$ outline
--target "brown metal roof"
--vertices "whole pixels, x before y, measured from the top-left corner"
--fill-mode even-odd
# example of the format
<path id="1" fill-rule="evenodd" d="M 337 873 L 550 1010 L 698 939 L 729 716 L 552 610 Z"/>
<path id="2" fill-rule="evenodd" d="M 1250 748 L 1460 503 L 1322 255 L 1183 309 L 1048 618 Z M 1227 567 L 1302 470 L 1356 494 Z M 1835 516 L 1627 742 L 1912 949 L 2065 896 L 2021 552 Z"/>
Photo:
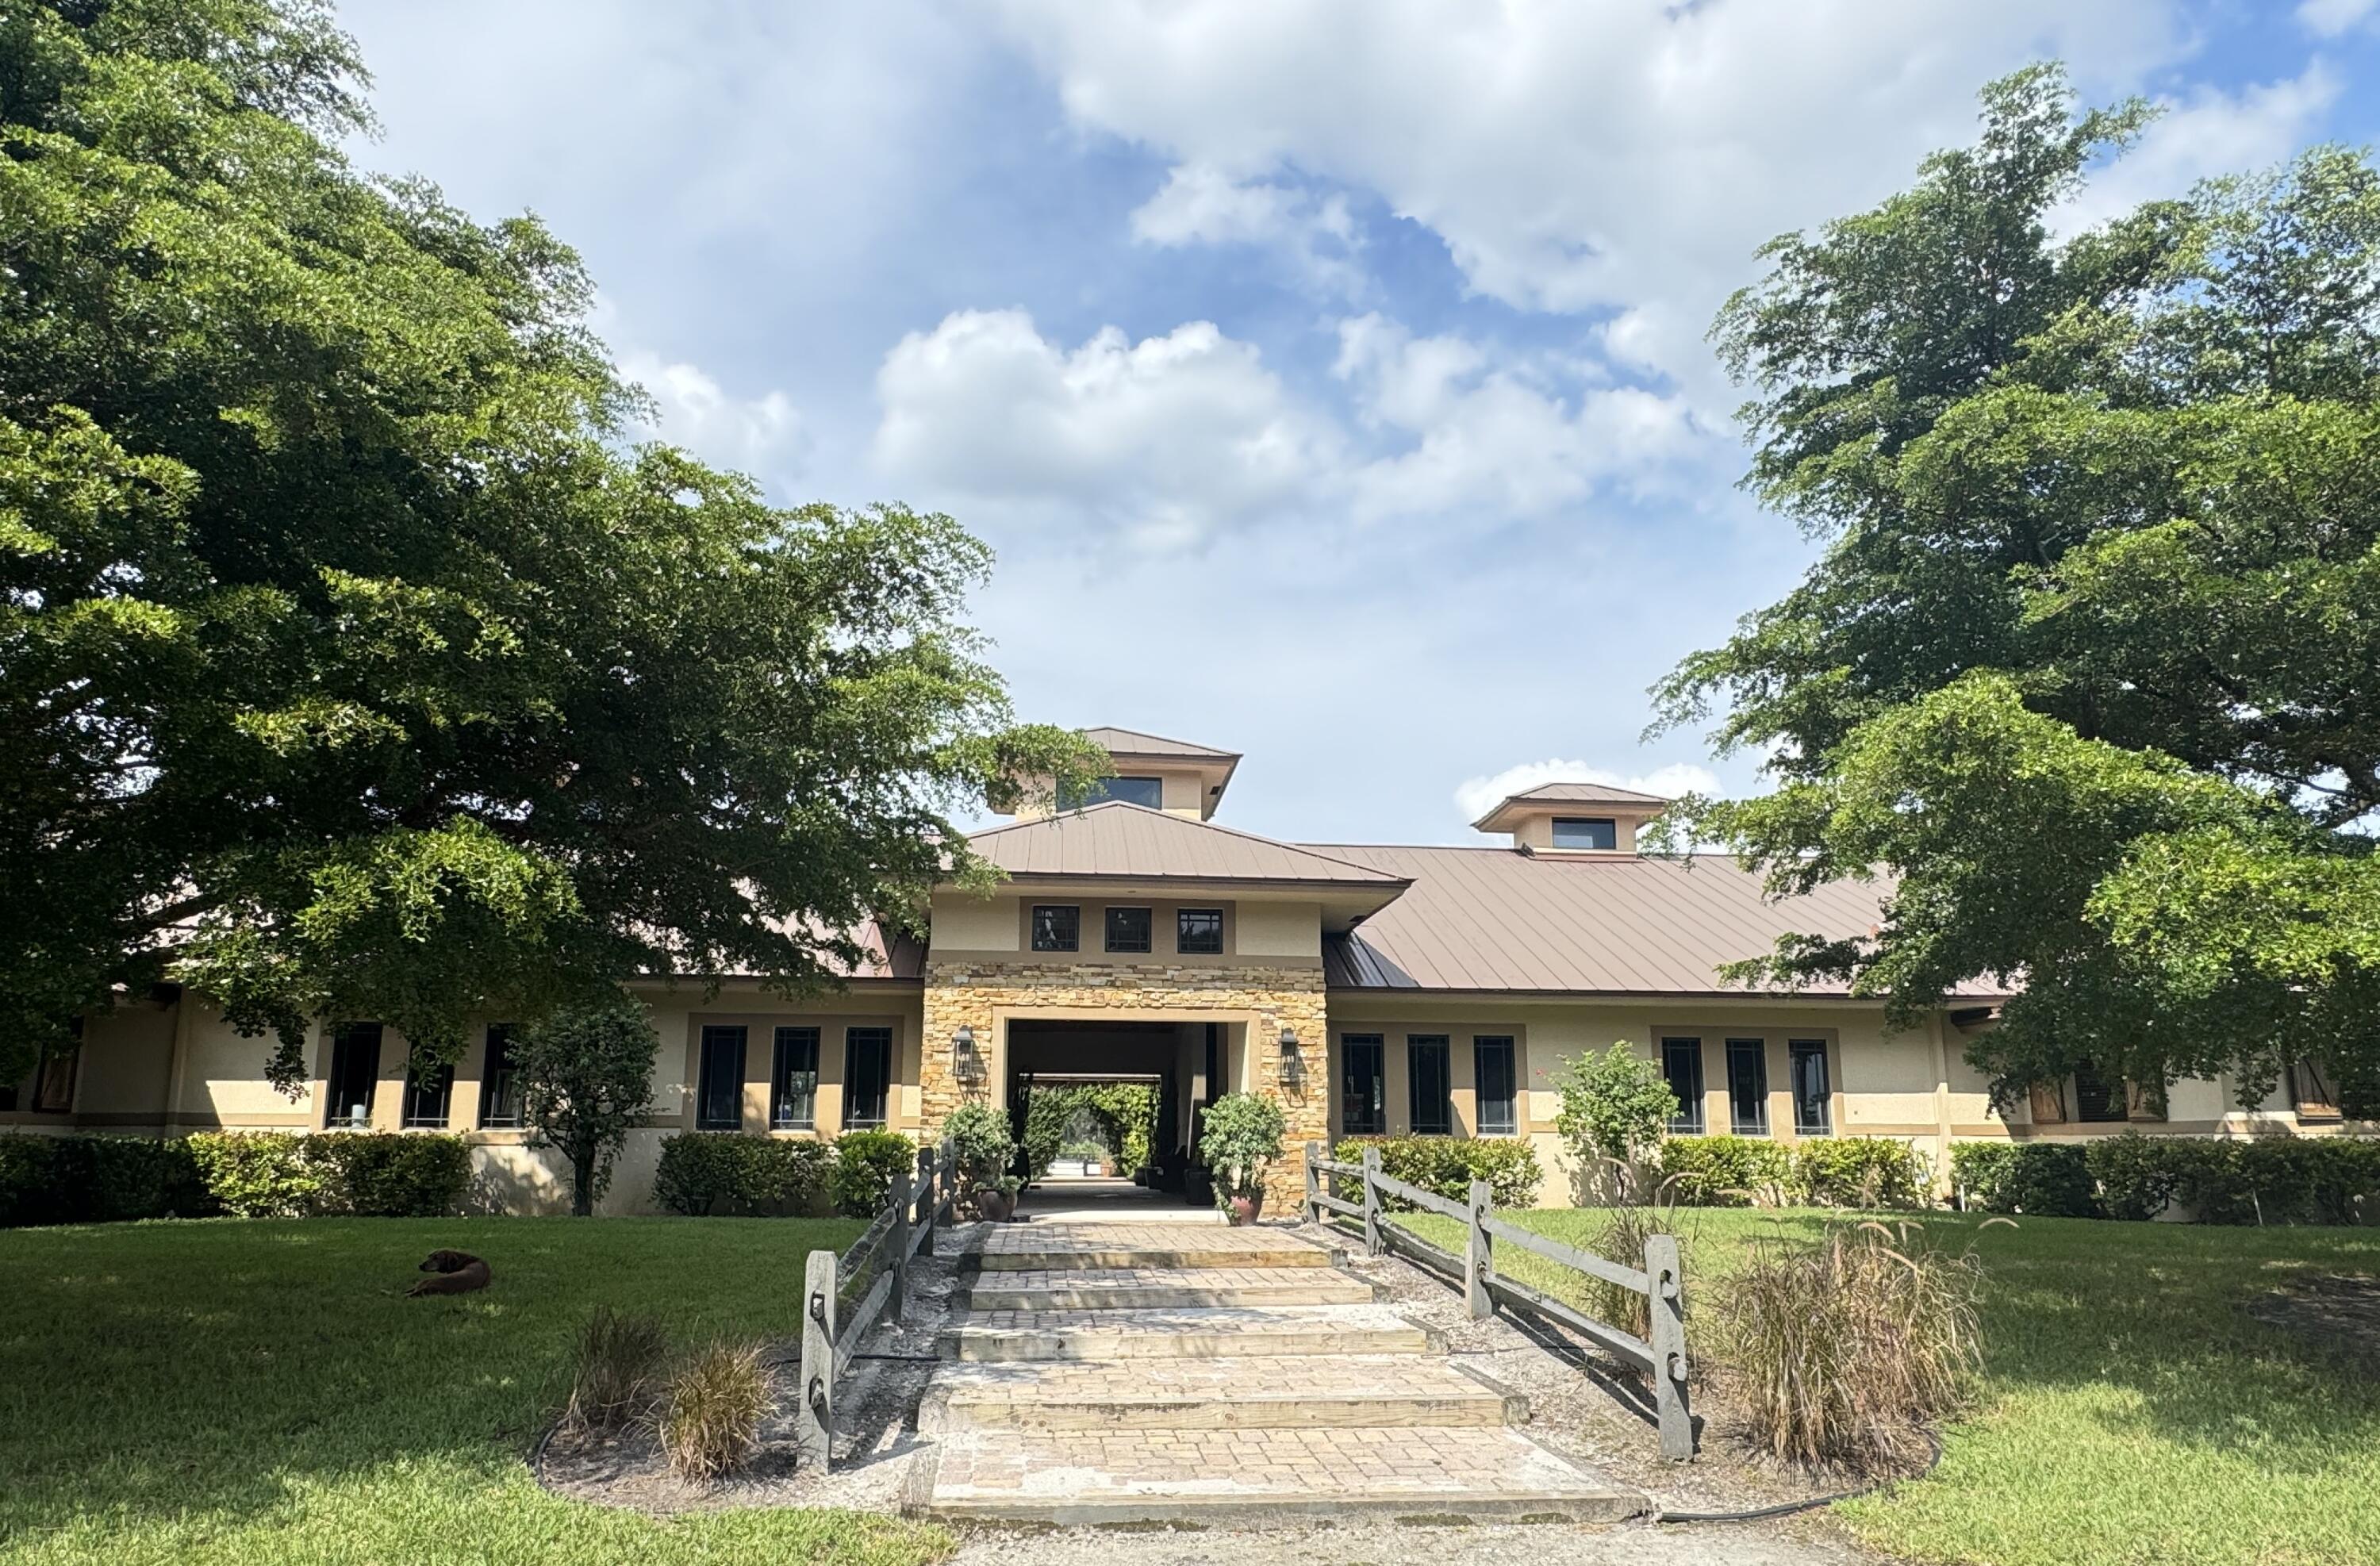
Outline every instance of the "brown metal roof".
<path id="1" fill-rule="evenodd" d="M 1084 737 L 1112 754 L 1153 758 L 1174 758 L 1187 760 L 1236 762 L 1242 757 L 1237 753 L 1112 726 L 1098 726 L 1080 731 Z"/>
<path id="2" fill-rule="evenodd" d="M 1013 877 L 1055 879 L 1107 878 L 1289 883 L 1374 888 L 1392 892 L 1403 884 L 1401 876 L 1313 850 L 1120 801 L 1104 801 L 1079 810 L 996 828 L 969 836 L 970 847 Z"/>
<path id="3" fill-rule="evenodd" d="M 1888 883 L 1836 882 L 1806 895 L 1772 903 L 1763 896 L 1761 879 L 1729 857 L 1541 857 L 1502 848 L 1319 845 L 1318 852 L 1411 880 L 1409 890 L 1349 934 L 1325 943 L 1328 984 L 1347 989 L 1710 995 L 1737 989 L 1719 978 L 1720 964 L 1767 953 L 1782 933 L 1805 932 L 1832 938 L 1861 934 L 1876 927 Z M 1799 993 L 1839 997 L 1848 990 L 1840 985 L 1804 987 Z"/>
<path id="4" fill-rule="evenodd" d="M 1664 796 L 1600 783 L 1578 782 L 1553 782 L 1507 796 L 1473 824 L 1477 831 L 1501 831 L 1501 820 L 1517 807 L 1550 804 L 1625 807 L 1639 807 L 1658 809 L 1671 803 Z"/>

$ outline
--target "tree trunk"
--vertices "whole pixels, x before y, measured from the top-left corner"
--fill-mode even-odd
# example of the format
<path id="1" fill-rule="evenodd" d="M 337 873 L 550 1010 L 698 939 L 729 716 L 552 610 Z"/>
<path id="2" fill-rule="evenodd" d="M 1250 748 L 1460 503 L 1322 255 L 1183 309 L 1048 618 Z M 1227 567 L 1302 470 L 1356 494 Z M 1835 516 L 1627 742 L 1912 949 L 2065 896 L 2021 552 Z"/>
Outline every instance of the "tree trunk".
<path id="1" fill-rule="evenodd" d="M 588 1217 L 592 1215 L 595 1183 L 596 1151 L 591 1147 L 584 1147 L 576 1151 L 573 1158 L 573 1216 Z"/>

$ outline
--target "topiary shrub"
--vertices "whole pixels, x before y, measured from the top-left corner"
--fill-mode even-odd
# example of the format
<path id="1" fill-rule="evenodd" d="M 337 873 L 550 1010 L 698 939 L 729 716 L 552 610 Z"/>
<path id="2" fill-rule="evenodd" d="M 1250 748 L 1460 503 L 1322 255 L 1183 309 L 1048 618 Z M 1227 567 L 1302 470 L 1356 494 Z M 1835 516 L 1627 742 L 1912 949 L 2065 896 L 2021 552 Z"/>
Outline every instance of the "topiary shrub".
<path id="1" fill-rule="evenodd" d="M 1881 1137 L 1809 1139 L 1794 1149 L 1792 1184 L 1795 1198 L 1816 1205 L 1850 1208 L 1919 1208 L 1928 1205 L 1933 1179 L 1930 1165 L 1911 1142 Z"/>
<path id="2" fill-rule="evenodd" d="M 1366 1147 L 1379 1148 L 1382 1173 L 1457 1202 L 1468 1202 L 1471 1181 L 1485 1180 L 1490 1186 L 1497 1208 L 1526 1208 L 1536 1204 L 1542 1182 L 1542 1170 L 1532 1144 L 1517 1138 L 1353 1137 L 1337 1145 L 1333 1160 L 1360 1164 Z M 1403 1210 L 1411 1205 L 1391 1199 L 1384 1204 L 1390 1210 Z"/>
<path id="3" fill-rule="evenodd" d="M 309 1159 L 301 1145 L 307 1138 L 282 1133 L 198 1133 L 186 1139 L 210 1193 L 227 1213 L 248 1218 L 298 1217 L 317 1211 L 334 1171 L 326 1165 Z"/>
<path id="4" fill-rule="evenodd" d="M 1787 1147 L 1764 1138 L 1730 1136 L 1673 1136 L 1661 1143 L 1659 1169 L 1679 1202 L 1701 1206 L 1748 1206 L 1760 1192 L 1789 1193 L 1793 1184 L 1792 1158 Z"/>
<path id="5" fill-rule="evenodd" d="M 833 1143 L 835 1162 L 830 1184 L 836 1211 L 848 1218 L 870 1220 L 886 1206 L 895 1175 L 916 1168 L 916 1147 L 907 1137 L 887 1130 L 863 1130 L 845 1133 Z"/>
<path id="6" fill-rule="evenodd" d="M 686 1216 L 790 1217 L 811 1216 L 826 1210 L 833 1154 L 827 1145 L 811 1139 L 693 1131 L 663 1138 L 655 1175 L 655 1199 L 667 1211 Z"/>
<path id="7" fill-rule="evenodd" d="M 459 1136 L 414 1133 L 330 1133 L 300 1137 L 306 1161 L 325 1171 L 314 1211 L 364 1217 L 443 1217 L 457 1211 L 468 1189 L 470 1170 L 469 1149 Z"/>

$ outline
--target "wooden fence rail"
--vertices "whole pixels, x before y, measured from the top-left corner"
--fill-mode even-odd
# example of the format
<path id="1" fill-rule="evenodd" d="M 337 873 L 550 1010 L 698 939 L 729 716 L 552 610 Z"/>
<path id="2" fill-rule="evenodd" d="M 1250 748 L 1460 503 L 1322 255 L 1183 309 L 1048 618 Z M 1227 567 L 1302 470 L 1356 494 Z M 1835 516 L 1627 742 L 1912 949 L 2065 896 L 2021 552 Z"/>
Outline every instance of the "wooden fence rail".
<path id="1" fill-rule="evenodd" d="M 1652 1387 L 1661 1455 L 1679 1462 L 1694 1456 L 1694 1438 L 1689 1401 L 1681 1256 L 1674 1235 L 1649 1235 L 1641 1269 L 1526 1230 L 1493 1214 L 1491 1186 L 1473 1181 L 1465 1204 L 1382 1174 L 1377 1147 L 1366 1147 L 1361 1164 L 1329 1159 L 1322 1143 L 1309 1142 L 1306 1148 L 1306 1215 L 1312 1222 L 1329 1222 L 1328 1215 L 1359 1220 L 1369 1255 L 1396 1251 L 1445 1278 L 1463 1293 L 1473 1319 L 1485 1318 L 1500 1306 L 1558 1324 L 1645 1374 Z M 1506 1244 L 1646 1299 L 1649 1341 L 1497 1270 L 1497 1244 Z M 1464 1252 L 1459 1257 L 1382 1219 L 1390 1199 L 1464 1224 Z M 1333 1185 L 1336 1181 L 1358 1182 L 1358 1199 L 1341 1196 Z"/>
<path id="2" fill-rule="evenodd" d="M 905 1171 L 895 1175 L 886 1203 L 846 1251 L 812 1250 L 806 1261 L 796 1432 L 800 1461 L 831 1467 L 833 1400 L 837 1387 L 870 1330 L 889 1313 L 895 1323 L 905 1318 L 911 1299 L 911 1270 L 918 1254 L 930 1255 L 935 1229 L 950 1221 L 957 1196 L 953 1149 L 946 1139 L 939 1148 L 920 1148 L 914 1175 Z"/>

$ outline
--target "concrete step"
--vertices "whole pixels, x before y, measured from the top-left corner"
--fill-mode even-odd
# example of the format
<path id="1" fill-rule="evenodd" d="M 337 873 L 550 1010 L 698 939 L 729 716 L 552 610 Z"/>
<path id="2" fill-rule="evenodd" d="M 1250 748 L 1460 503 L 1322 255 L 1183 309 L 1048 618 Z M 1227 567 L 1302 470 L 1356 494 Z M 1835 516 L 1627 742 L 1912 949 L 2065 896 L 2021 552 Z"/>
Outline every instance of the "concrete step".
<path id="1" fill-rule="evenodd" d="M 976 1362 L 1098 1361 L 1324 1354 L 1420 1354 L 1443 1346 L 1431 1334 L 1382 1305 L 1366 1305 L 1240 1308 L 1208 1307 L 992 1313 L 939 1333 L 938 1351 L 944 1359 Z"/>
<path id="2" fill-rule="evenodd" d="M 1349 1274 L 1310 1268 L 1202 1269 L 1184 1270 L 1129 1268 L 984 1272 L 952 1294 L 953 1308 L 988 1312 L 1344 1305 L 1371 1303 L 1376 1297 L 1374 1285 Z"/>
<path id="3" fill-rule="evenodd" d="M 1525 1399 L 1440 1360 L 1418 1355 L 1318 1355 L 1312 1358 L 1148 1359 L 1131 1362 L 955 1364 L 938 1370 L 919 1407 L 918 1430 L 926 1434 L 991 1428 L 1047 1431 L 1306 1427 L 1496 1426 L 1526 1419 Z"/>
<path id="4" fill-rule="evenodd" d="M 1345 1258 L 1344 1249 L 1327 1249 L 1281 1232 L 1251 1227 L 1222 1227 L 1170 1222 L 1101 1226 L 1039 1223 L 995 1227 L 987 1232 L 981 1250 L 970 1259 L 983 1271 L 1044 1271 L 1083 1269 L 1166 1269 L 1330 1268 Z"/>
<path id="5" fill-rule="evenodd" d="M 1075 1525 L 1133 1523 L 1218 1524 L 1271 1517 L 1368 1515 L 1425 1520 L 1611 1522 L 1641 1513 L 1647 1499 L 1507 1428 L 1114 1430 L 1103 1432 L 978 1430 L 941 1436 L 912 1470 L 907 1510 L 943 1520 Z"/>

